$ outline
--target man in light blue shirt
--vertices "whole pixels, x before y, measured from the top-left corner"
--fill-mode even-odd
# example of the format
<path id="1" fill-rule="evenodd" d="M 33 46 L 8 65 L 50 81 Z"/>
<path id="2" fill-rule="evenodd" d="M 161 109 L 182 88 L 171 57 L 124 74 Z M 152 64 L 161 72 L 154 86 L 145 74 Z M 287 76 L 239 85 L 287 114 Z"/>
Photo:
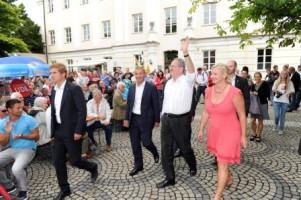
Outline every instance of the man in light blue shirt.
<path id="1" fill-rule="evenodd" d="M 28 197 L 27 191 L 28 191 L 27 185 L 25 168 L 31 161 L 35 157 L 36 146 L 35 141 L 39 140 L 38 124 L 34 118 L 28 115 L 22 114 L 23 110 L 23 105 L 19 100 L 15 99 L 11 99 L 6 103 L 6 107 L 8 112 L 8 117 L 7 117 L 0 121 L 0 144 L 5 145 L 10 141 L 11 147 L 1 152 L 0 153 L 0 168 L 2 168 L 13 161 L 12 171 L 17 180 L 19 192 L 18 199 L 21 200 L 26 200 Z"/>

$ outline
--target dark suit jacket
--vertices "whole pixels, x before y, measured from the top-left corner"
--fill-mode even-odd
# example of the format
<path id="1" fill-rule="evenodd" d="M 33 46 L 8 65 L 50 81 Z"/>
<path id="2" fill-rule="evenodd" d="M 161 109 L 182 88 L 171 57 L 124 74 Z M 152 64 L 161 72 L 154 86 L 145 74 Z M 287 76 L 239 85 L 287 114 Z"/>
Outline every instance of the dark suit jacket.
<path id="1" fill-rule="evenodd" d="M 268 99 L 270 95 L 270 91 L 269 86 L 267 82 L 262 82 L 262 83 L 257 92 L 258 92 L 258 98 L 260 99 L 260 103 L 262 104 L 266 104 L 268 103 L 267 99 Z M 251 89 L 252 93 L 254 91 L 256 91 L 255 88 L 255 84 L 253 84 Z"/>
<path id="2" fill-rule="evenodd" d="M 295 92 L 296 94 L 299 90 L 300 84 L 300 76 L 298 72 L 296 72 L 292 75 L 291 80 L 292 81 L 294 85 Z"/>
<path id="3" fill-rule="evenodd" d="M 247 79 L 241 77 L 236 75 L 235 80 L 235 87 L 241 90 L 242 93 L 245 101 L 245 105 L 246 113 L 248 113 L 250 105 L 250 95 L 248 87 L 248 83 Z"/>
<path id="4" fill-rule="evenodd" d="M 75 133 L 80 134 L 85 134 L 85 129 L 87 110 L 84 95 L 80 86 L 71 83 L 66 81 L 61 103 L 61 108 L 60 113 L 62 129 L 65 137 L 73 138 Z M 54 104 L 55 96 L 55 91 L 53 88 L 51 95 L 51 137 L 55 136 L 54 135 L 57 124 L 55 113 L 55 102 Z"/>
<path id="5" fill-rule="evenodd" d="M 145 81 L 145 85 L 144 90 L 142 95 L 141 106 L 141 111 L 142 123 L 147 125 L 151 123 L 151 128 L 153 128 L 155 122 L 160 122 L 159 103 L 159 99 L 157 90 L 155 86 Z M 131 125 L 131 117 L 135 99 L 136 85 L 137 84 L 132 84 L 129 90 L 127 102 L 126 114 L 125 119 L 129 121 L 129 125 Z"/>

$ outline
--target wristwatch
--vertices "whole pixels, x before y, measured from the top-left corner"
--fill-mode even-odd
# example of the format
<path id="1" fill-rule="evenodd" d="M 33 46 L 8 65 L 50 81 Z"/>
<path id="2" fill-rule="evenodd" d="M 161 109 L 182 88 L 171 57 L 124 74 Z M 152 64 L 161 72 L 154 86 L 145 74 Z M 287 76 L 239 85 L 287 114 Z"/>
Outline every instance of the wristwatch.
<path id="1" fill-rule="evenodd" d="M 189 54 L 185 55 L 183 56 L 185 57 L 189 57 Z"/>

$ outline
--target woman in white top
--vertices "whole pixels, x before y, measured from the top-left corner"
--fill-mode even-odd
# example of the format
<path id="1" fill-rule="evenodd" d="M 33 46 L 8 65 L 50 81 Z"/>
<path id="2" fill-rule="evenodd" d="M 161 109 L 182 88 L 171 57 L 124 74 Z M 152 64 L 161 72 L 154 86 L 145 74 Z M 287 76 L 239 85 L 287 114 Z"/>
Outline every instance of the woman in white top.
<path id="1" fill-rule="evenodd" d="M 285 116 L 289 103 L 289 99 L 290 95 L 294 93 L 294 86 L 289 77 L 289 73 L 287 70 L 283 70 L 280 75 L 278 79 L 275 81 L 272 89 L 275 94 L 273 101 L 274 112 L 275 116 L 274 126 L 273 130 L 277 130 L 279 122 L 280 120 L 279 134 L 283 134 L 284 125 L 285 123 Z"/>

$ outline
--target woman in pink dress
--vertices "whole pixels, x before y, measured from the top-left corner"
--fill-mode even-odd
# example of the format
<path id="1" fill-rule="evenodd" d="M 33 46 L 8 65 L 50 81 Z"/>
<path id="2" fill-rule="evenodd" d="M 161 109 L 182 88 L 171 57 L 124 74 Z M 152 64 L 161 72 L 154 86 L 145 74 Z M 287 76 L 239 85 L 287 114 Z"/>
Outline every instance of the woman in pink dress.
<path id="1" fill-rule="evenodd" d="M 217 189 L 214 200 L 220 200 L 224 189 L 228 185 L 232 183 L 233 178 L 229 170 L 229 164 L 240 163 L 240 158 L 241 144 L 245 149 L 247 146 L 247 123 L 245 111 L 244 99 L 240 90 L 231 85 L 231 81 L 228 75 L 228 69 L 226 65 L 222 64 L 218 64 L 212 67 L 212 79 L 214 86 L 207 88 L 205 92 L 205 109 L 203 110 L 200 128 L 198 136 L 198 140 L 201 141 L 204 129 L 209 120 L 209 125 L 207 131 L 207 151 L 211 152 L 217 157 L 218 165 L 218 174 Z"/>

